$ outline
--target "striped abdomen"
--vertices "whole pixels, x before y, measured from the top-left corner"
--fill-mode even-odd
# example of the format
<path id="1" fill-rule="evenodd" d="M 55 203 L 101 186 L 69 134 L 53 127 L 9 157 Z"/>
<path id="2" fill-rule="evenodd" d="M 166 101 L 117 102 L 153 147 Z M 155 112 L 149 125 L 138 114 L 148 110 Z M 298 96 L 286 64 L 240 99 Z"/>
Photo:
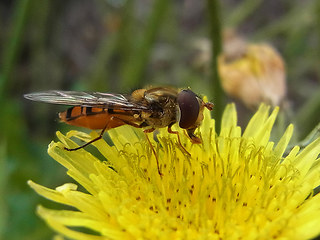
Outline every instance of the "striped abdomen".
<path id="1" fill-rule="evenodd" d="M 88 107 L 76 106 L 70 108 L 63 112 L 59 113 L 60 120 L 68 124 L 76 126 L 83 127 L 91 129 L 104 129 L 107 125 L 107 129 L 109 129 L 117 127 L 125 124 L 124 122 L 118 119 L 122 119 L 126 121 L 135 121 L 135 118 L 133 117 L 133 113 L 124 111 L 122 110 L 118 110 L 102 108 Z"/>

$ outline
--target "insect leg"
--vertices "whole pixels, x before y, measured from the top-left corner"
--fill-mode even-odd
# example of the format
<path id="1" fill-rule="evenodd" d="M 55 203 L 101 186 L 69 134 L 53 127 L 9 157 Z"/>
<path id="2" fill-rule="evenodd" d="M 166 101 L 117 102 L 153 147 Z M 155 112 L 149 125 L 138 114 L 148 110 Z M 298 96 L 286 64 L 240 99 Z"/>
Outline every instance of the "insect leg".
<path id="1" fill-rule="evenodd" d="M 75 148 L 69 149 L 71 148 L 64 147 L 65 150 L 70 151 L 75 151 L 85 147 L 101 139 L 103 135 L 109 124 L 109 121 L 108 124 L 106 124 L 104 128 L 101 130 L 100 135 L 96 138 L 95 138 L 81 146 Z"/>
<path id="2" fill-rule="evenodd" d="M 160 170 L 159 160 L 157 155 L 156 154 L 154 147 L 153 147 L 151 142 L 147 134 L 152 132 L 156 129 L 153 128 L 149 128 L 151 129 L 145 129 L 144 132 L 147 140 L 156 159 L 157 167 L 158 172 L 161 177 L 163 175 Z M 120 121 L 121 121 L 126 124 L 138 128 L 146 127 L 146 123 L 144 122 L 140 124 L 137 124 L 126 120 L 120 119 L 122 118 L 112 117 Z"/>
<path id="3" fill-rule="evenodd" d="M 156 159 L 157 166 L 158 172 L 160 176 L 163 176 L 163 174 L 162 174 L 160 169 L 159 160 L 154 148 L 149 138 L 147 133 L 150 133 L 154 131 L 156 129 L 152 128 L 150 129 L 148 129 L 144 130 L 145 135 L 147 140 L 154 155 Z"/>
<path id="4" fill-rule="evenodd" d="M 202 142 L 202 141 L 199 137 L 195 136 L 194 131 L 197 129 L 195 128 L 191 129 L 187 129 L 187 133 L 190 138 L 191 142 L 194 144 L 201 144 Z"/>
<path id="5" fill-rule="evenodd" d="M 180 146 L 187 155 L 191 156 L 191 155 L 183 146 L 181 142 L 179 133 L 178 131 L 174 131 L 170 128 L 172 127 L 174 123 L 171 123 L 168 127 L 168 132 L 172 134 L 176 134 L 177 136 L 179 146 Z"/>
<path id="6" fill-rule="evenodd" d="M 160 169 L 159 160 L 154 148 L 147 134 L 152 132 L 156 129 L 152 128 L 149 128 L 151 129 L 145 129 L 144 132 L 147 140 L 154 155 L 156 159 L 157 167 L 158 172 L 160 176 L 164 175 L 162 174 Z M 126 124 L 138 128 L 146 127 L 146 126 L 145 122 L 141 123 L 142 124 L 137 124 L 120 118 L 114 117 L 112 118 L 119 120 L 117 121 L 121 121 Z"/>
<path id="7" fill-rule="evenodd" d="M 115 122 L 122 122 L 122 123 L 130 125 L 137 128 L 141 128 L 143 127 L 142 123 L 141 125 L 130 122 L 114 116 L 110 118 L 110 119 L 103 129 L 101 130 L 100 134 L 97 138 L 93 139 L 85 144 L 76 148 L 71 148 L 73 149 L 67 148 L 65 146 L 65 150 L 69 151 L 73 151 L 78 150 L 87 146 L 101 139 L 105 131 L 111 128 L 113 128 L 112 125 Z"/>
<path id="8" fill-rule="evenodd" d="M 73 151 L 78 150 L 87 146 L 91 144 L 96 141 L 100 140 L 102 137 L 105 131 L 109 129 L 109 126 L 112 121 L 119 121 L 123 122 L 123 123 L 134 127 L 139 128 L 145 127 L 145 123 L 138 124 L 119 118 L 114 116 L 110 118 L 110 120 L 105 126 L 100 133 L 100 135 L 96 138 L 90 141 L 83 145 L 76 148 L 70 149 L 65 147 L 64 149 L 68 151 Z M 156 129 L 153 128 L 144 130 L 146 137 L 148 142 L 156 159 L 157 165 L 157 169 L 160 176 L 162 176 L 162 174 L 160 170 L 159 161 L 155 151 L 147 135 L 147 133 L 150 133 L 154 131 Z"/>

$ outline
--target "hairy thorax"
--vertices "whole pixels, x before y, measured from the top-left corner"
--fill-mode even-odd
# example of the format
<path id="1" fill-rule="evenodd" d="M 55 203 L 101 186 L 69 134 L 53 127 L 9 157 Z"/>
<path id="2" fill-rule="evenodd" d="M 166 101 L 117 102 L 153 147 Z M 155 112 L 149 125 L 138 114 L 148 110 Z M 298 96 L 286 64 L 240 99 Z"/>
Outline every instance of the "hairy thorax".
<path id="1" fill-rule="evenodd" d="M 176 92 L 170 91 L 166 89 L 158 89 L 156 88 L 151 90 L 145 89 L 140 89 L 134 92 L 132 95 L 135 100 L 143 102 L 150 107 L 150 111 L 142 111 L 139 115 L 139 119 L 147 125 L 153 128 L 160 128 L 167 127 L 168 125 L 177 121 L 177 111 Z"/>

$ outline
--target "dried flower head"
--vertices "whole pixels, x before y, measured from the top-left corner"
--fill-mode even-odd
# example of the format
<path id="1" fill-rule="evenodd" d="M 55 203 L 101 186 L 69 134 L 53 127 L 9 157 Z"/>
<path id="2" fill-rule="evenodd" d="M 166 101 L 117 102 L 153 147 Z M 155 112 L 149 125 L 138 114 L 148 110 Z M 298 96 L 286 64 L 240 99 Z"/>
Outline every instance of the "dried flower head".
<path id="1" fill-rule="evenodd" d="M 243 39 L 240 38 L 231 33 L 225 35 L 224 47 L 224 51 L 220 56 L 218 60 L 219 75 L 220 75 L 222 86 L 226 93 L 232 97 L 239 99 L 248 107 L 257 107 L 262 102 L 270 104 L 274 106 L 280 105 L 286 94 L 285 69 L 283 59 L 274 48 L 267 44 L 246 44 Z"/>

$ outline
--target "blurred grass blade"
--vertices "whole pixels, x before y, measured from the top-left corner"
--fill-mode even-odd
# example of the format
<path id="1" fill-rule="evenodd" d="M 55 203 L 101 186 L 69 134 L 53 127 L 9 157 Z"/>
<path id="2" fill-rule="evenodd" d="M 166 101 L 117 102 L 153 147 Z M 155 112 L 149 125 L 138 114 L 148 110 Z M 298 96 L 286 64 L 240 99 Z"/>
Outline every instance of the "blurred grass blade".
<path id="1" fill-rule="evenodd" d="M 92 65 L 91 65 L 87 75 L 83 77 L 88 81 L 82 81 L 89 83 L 84 89 L 95 91 L 93 90 L 99 89 L 99 91 L 120 91 L 117 89 L 119 86 L 116 82 L 112 82 L 115 76 L 115 72 L 118 72 L 119 68 L 119 62 L 122 63 L 122 59 L 126 59 L 130 52 L 132 37 L 133 15 L 134 5 L 135 1 L 126 1 L 121 9 L 115 13 L 113 17 L 109 18 L 109 22 L 115 21 L 119 21 L 116 27 L 106 34 L 102 39 L 95 53 L 94 59 Z"/>
<path id="2" fill-rule="evenodd" d="M 289 33 L 297 28 L 297 25 L 306 28 L 310 28 L 314 23 L 314 18 L 312 14 L 313 10 L 316 9 L 316 1 L 306 1 L 303 7 L 298 4 L 293 4 L 293 7 L 286 14 L 272 22 L 264 27 L 258 29 L 254 33 L 253 38 L 259 40 L 264 40 L 275 36 L 281 33 Z"/>
<path id="3" fill-rule="evenodd" d="M 286 154 L 287 156 L 290 152 L 295 146 L 299 146 L 301 149 L 304 148 L 310 144 L 318 138 L 320 137 L 320 121 L 317 126 L 301 141 L 290 145 L 288 146 L 286 152 Z"/>
<path id="4" fill-rule="evenodd" d="M 152 47 L 155 40 L 156 36 L 160 29 L 161 24 L 164 22 L 164 18 L 169 4 L 169 0 L 155 0 L 151 14 L 149 19 L 147 19 L 147 25 L 142 38 L 135 48 L 127 61 L 124 65 L 123 69 L 123 73 L 121 85 L 121 88 L 131 88 L 139 86 L 143 80 L 142 81 L 144 71 L 149 60 L 150 55 L 152 51 Z M 130 44 L 135 45 L 134 42 Z"/>
<path id="5" fill-rule="evenodd" d="M 226 26 L 235 28 L 240 25 L 244 22 L 244 20 L 248 17 L 259 7 L 262 2 L 262 0 L 245 0 L 238 4 L 236 8 L 232 12 L 227 20 Z"/>
<path id="6" fill-rule="evenodd" d="M 5 239 L 3 238 L 7 225 L 7 219 L 8 215 L 6 202 L 5 202 L 6 190 L 7 182 L 8 184 L 7 178 L 6 157 L 6 146 L 5 142 L 2 141 L 5 139 L 0 139 L 0 188 L 0 196 L 2 196 L 0 199 L 0 239 Z"/>
<path id="7" fill-rule="evenodd" d="M 320 106 L 320 87 L 318 90 L 313 93 L 313 94 L 303 106 L 301 107 L 296 115 L 296 118 L 294 122 L 296 123 L 299 128 L 300 132 L 299 133 L 300 139 L 306 136 L 316 124 L 318 124 L 320 120 L 319 112 Z"/>
<path id="8" fill-rule="evenodd" d="M 109 62 L 111 57 L 115 50 L 115 46 L 117 41 L 117 34 L 109 36 L 109 34 L 103 38 L 99 46 L 95 52 L 95 57 L 93 57 L 93 62 L 87 74 L 83 77 L 87 81 L 79 81 L 82 82 L 88 83 L 85 89 L 89 91 L 95 91 L 97 88 L 100 91 L 106 91 L 110 90 L 110 75 L 108 71 Z"/>
<path id="9" fill-rule="evenodd" d="M 316 22 L 315 27 L 317 36 L 318 42 L 315 56 L 317 56 L 315 62 L 316 66 L 315 68 L 319 78 L 320 74 L 320 69 L 318 63 L 319 65 L 320 48 L 320 15 L 320 1 L 317 1 L 316 7 L 314 9 L 314 14 L 316 19 L 315 24 Z"/>
<path id="10" fill-rule="evenodd" d="M 2 98 L 7 88 L 11 87 L 8 86 L 11 73 L 16 61 L 21 45 L 23 38 L 24 29 L 28 15 L 30 3 L 33 1 L 31 0 L 18 0 L 20 1 L 15 1 L 16 5 L 14 8 L 14 11 L 12 19 L 12 24 L 9 36 L 5 44 L 3 44 L 3 60 L 2 58 L 3 65 L 1 70 L 0 83 L 0 95 Z"/>

